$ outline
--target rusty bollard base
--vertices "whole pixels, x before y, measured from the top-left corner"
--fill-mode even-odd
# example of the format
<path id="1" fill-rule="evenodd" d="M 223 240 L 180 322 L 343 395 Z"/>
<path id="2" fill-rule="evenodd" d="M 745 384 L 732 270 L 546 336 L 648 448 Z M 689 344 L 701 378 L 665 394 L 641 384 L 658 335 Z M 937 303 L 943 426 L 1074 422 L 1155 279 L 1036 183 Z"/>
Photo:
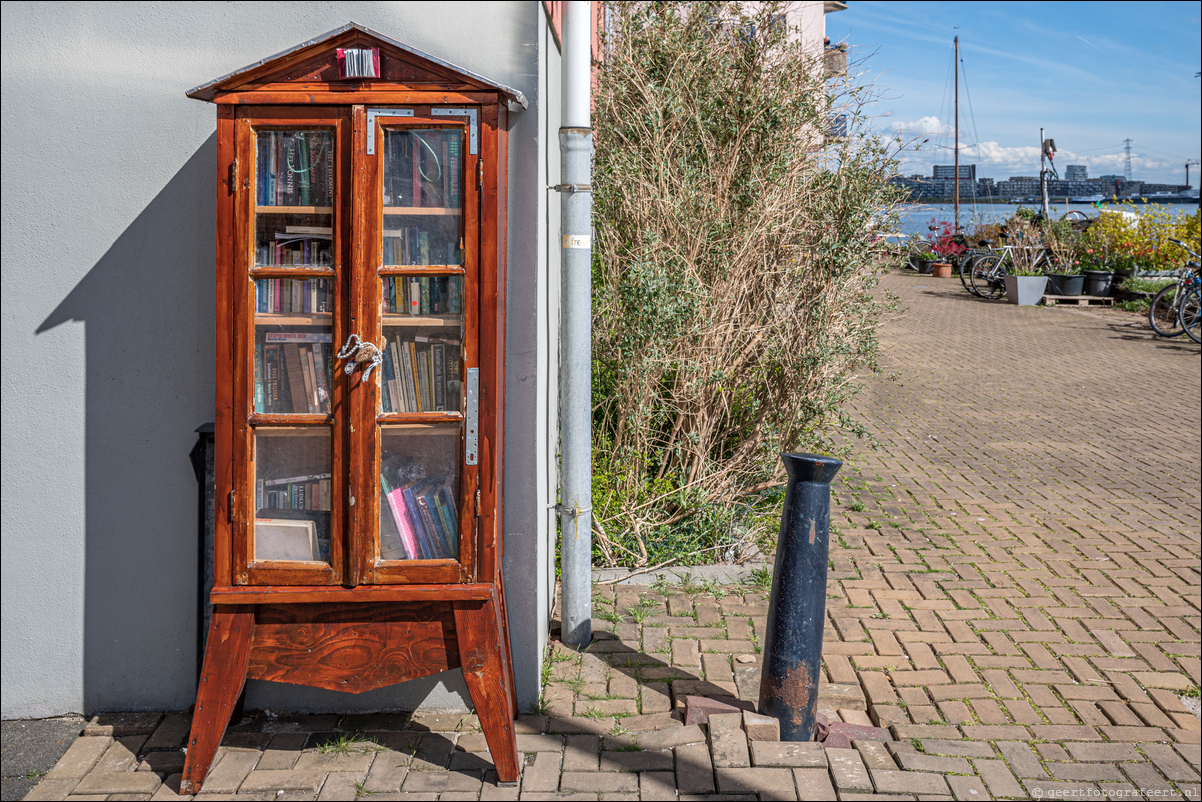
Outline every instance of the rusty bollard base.
<path id="1" fill-rule="evenodd" d="M 782 741 L 813 741 L 822 652 L 829 542 L 830 484 L 842 465 L 840 460 L 825 456 L 801 453 L 783 453 L 782 457 L 789 477 L 782 516 L 765 637 L 763 667 L 760 689 L 759 712 L 779 719 Z"/>

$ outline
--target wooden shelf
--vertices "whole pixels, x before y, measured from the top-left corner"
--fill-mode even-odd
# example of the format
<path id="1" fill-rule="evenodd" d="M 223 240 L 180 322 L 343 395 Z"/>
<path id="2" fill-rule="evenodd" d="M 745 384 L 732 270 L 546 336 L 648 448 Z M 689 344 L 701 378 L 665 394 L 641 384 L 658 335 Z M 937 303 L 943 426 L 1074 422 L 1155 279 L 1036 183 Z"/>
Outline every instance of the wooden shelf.
<path id="1" fill-rule="evenodd" d="M 256 214 L 315 214 L 328 215 L 333 213 L 333 207 L 323 206 L 256 206 L 255 209 Z"/>
<path id="2" fill-rule="evenodd" d="M 430 315 L 420 316 L 386 313 L 383 317 L 382 325 L 386 327 L 391 326 L 420 326 L 457 327 L 461 325 L 461 317 L 457 315 L 437 316 Z"/>
<path id="3" fill-rule="evenodd" d="M 358 602 L 410 602 L 458 600 L 486 600 L 492 598 L 495 591 L 491 584 L 484 583 L 457 584 L 373 586 L 349 588 L 313 586 L 233 587 L 212 588 L 210 599 L 215 604 L 277 604 L 333 602 L 337 603 Z M 432 561 L 401 561 L 407 563 L 421 562 L 428 564 Z"/>
<path id="4" fill-rule="evenodd" d="M 461 208 L 443 207 L 393 207 L 385 206 L 383 209 L 383 215 L 426 216 L 460 216 L 462 212 Z"/>
<path id="5" fill-rule="evenodd" d="M 333 313 L 256 313 L 254 320 L 256 325 L 307 326 L 331 326 L 333 321 Z"/>

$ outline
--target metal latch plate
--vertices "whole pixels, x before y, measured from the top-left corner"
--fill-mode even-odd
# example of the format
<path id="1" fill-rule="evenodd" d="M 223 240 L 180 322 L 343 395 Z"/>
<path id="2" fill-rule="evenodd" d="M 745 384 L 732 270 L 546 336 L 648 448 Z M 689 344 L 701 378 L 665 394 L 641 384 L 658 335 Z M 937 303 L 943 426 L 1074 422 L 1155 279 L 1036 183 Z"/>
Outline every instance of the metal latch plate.
<path id="1" fill-rule="evenodd" d="M 415 114 L 412 109 L 380 109 L 368 109 L 366 113 L 367 119 L 366 144 L 366 150 L 367 154 L 375 154 L 375 122 L 377 117 L 411 117 Z"/>
<path id="2" fill-rule="evenodd" d="M 465 465 L 476 465 L 478 461 L 478 420 L 479 368 L 468 368 L 466 372 L 466 404 Z"/>

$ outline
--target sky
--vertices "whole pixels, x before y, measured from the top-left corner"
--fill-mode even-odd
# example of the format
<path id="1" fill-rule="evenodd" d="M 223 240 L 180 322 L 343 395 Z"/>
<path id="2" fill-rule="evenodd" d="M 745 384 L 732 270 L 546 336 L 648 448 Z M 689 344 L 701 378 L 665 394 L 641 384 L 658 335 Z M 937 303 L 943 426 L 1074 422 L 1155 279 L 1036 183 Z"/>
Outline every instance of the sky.
<path id="1" fill-rule="evenodd" d="M 1202 66 L 1202 2 L 929 2 L 849 0 L 847 10 L 826 14 L 826 31 L 832 42 L 848 42 L 849 71 L 876 88 L 877 99 L 866 109 L 878 129 L 902 138 L 902 174 L 931 174 L 931 164 L 952 164 L 953 36 L 961 37 L 960 122 L 961 164 L 977 163 L 977 177 L 1037 176 L 1041 126 L 1058 147 L 1054 162 L 1062 177 L 1066 164 L 1087 164 L 1090 178 L 1124 172 L 1124 139 L 1131 139 L 1132 178 L 1148 182 L 1185 184 L 1185 162 L 1202 157 L 1202 80 L 1194 76 Z M 1201 167 L 1190 166 L 1190 184 L 1202 185 Z"/>

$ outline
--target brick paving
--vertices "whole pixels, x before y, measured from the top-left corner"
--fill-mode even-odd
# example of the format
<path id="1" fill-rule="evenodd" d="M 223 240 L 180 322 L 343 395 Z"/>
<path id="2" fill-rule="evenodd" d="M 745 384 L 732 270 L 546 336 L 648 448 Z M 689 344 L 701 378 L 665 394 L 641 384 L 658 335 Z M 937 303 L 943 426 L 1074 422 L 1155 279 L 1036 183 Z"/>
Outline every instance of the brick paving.
<path id="1" fill-rule="evenodd" d="M 763 587 L 701 583 L 680 570 L 651 585 L 600 586 L 595 595 L 597 642 L 583 655 L 552 644 L 541 707 L 517 722 L 524 771 L 519 787 L 497 787 L 483 737 L 471 715 L 251 717 L 229 731 L 199 799 L 801 799 L 1152 798 L 1199 798 L 1202 726 L 1181 700 L 1200 685 L 1200 372 L 1197 346 L 1156 340 L 1136 317 L 1116 311 L 1022 308 L 973 300 L 954 281 L 891 275 L 883 285 L 900 296 L 902 309 L 882 330 L 886 376 L 874 379 L 858 408 L 882 444 L 878 451 L 859 447 L 834 486 L 832 548 L 820 707 L 834 720 L 887 727 L 895 740 L 832 748 L 757 740 L 762 722 L 737 712 L 714 715 L 708 725 L 685 725 L 682 706 L 690 693 L 758 698 L 760 646 L 768 604 Z M 187 716 L 137 715 L 94 721 L 27 799 L 173 799 L 178 785 Z M 338 744 L 339 733 L 358 733 L 359 741 Z"/>

